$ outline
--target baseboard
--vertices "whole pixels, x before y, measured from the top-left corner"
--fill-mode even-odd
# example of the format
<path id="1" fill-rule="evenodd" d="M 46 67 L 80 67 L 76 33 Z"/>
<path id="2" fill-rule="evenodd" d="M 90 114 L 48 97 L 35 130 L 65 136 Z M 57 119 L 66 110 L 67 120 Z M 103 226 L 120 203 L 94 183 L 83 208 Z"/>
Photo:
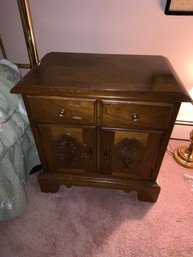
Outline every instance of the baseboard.
<path id="1" fill-rule="evenodd" d="M 193 131 L 193 122 L 191 121 L 186 121 L 176 120 L 173 131 L 172 130 L 171 139 L 172 139 L 189 140 L 189 136 L 192 129 Z"/>

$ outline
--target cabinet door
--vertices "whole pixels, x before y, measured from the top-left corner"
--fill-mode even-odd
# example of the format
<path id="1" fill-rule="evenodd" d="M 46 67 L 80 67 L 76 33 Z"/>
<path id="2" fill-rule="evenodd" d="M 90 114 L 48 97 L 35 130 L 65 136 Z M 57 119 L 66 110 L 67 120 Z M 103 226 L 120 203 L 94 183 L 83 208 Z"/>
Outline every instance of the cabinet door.
<path id="1" fill-rule="evenodd" d="M 67 173 L 73 173 L 96 172 L 96 129 L 92 127 L 87 127 L 81 128 L 60 126 L 50 125 L 39 125 L 40 135 L 48 166 L 48 172 Z"/>
<path id="2" fill-rule="evenodd" d="M 121 177 L 135 179 L 143 179 L 143 180 L 151 178 L 151 174 L 153 170 L 155 160 L 159 149 L 159 145 L 161 136 L 161 132 L 137 131 L 115 130 L 105 128 L 101 128 L 101 138 L 100 142 L 101 154 L 100 158 L 101 160 L 101 173 L 110 175 L 116 177 Z"/>

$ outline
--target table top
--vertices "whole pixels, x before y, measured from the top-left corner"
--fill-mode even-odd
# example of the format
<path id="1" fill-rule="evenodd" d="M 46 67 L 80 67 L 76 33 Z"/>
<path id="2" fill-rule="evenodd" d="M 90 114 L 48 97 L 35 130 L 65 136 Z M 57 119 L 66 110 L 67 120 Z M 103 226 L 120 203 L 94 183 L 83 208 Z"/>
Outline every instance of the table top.
<path id="1" fill-rule="evenodd" d="M 156 99 L 160 99 L 167 101 L 175 101 L 182 102 L 191 100 L 167 58 L 162 56 L 144 55 L 128 55 L 106 54 L 74 53 L 51 52 L 46 55 L 43 58 L 40 64 L 34 68 L 23 78 L 11 92 L 14 93 L 40 95 L 54 95 L 58 96 L 67 94 L 92 95 L 101 95 L 102 93 L 108 97 L 116 97 L 127 94 L 129 96 L 136 99 L 146 98 L 150 100 Z"/>

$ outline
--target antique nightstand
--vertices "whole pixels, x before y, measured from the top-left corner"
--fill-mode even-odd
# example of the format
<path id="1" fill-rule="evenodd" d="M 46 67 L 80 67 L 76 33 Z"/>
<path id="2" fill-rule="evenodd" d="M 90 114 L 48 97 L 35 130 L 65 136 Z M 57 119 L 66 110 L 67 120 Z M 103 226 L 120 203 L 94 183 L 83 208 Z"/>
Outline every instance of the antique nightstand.
<path id="1" fill-rule="evenodd" d="M 44 170 L 39 176 L 40 189 L 45 192 L 56 192 L 61 184 L 68 186 L 90 186 L 106 188 L 122 189 L 127 192 L 136 191 L 140 200 L 149 201 L 156 201 L 160 191 L 160 187 L 156 182 L 160 167 L 181 102 L 191 100 L 177 78 L 167 59 L 161 56 L 119 55 L 70 53 L 49 53 L 42 60 L 40 65 L 31 70 L 10 92 L 22 94 L 26 107 L 34 136 Z"/>

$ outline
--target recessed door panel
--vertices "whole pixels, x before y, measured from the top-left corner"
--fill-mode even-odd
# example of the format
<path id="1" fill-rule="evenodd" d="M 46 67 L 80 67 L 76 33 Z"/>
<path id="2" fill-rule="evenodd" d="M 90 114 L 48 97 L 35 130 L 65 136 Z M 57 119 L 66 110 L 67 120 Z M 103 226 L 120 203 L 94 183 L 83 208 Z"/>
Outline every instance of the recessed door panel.
<path id="1" fill-rule="evenodd" d="M 151 178 L 151 173 L 154 166 L 155 159 L 157 155 L 159 148 L 159 144 L 161 136 L 161 132 L 137 131 L 114 130 L 103 128 L 101 132 L 101 173 L 108 174 L 112 176 L 119 177 L 138 179 L 147 179 Z"/>
<path id="2" fill-rule="evenodd" d="M 59 126 L 54 126 L 40 125 L 39 128 L 42 140 L 43 147 L 47 157 L 47 161 L 52 170 L 49 172 L 85 173 L 83 172 L 96 172 L 96 132 L 95 128 L 86 127 L 82 128 L 82 127 L 78 128 Z"/>

